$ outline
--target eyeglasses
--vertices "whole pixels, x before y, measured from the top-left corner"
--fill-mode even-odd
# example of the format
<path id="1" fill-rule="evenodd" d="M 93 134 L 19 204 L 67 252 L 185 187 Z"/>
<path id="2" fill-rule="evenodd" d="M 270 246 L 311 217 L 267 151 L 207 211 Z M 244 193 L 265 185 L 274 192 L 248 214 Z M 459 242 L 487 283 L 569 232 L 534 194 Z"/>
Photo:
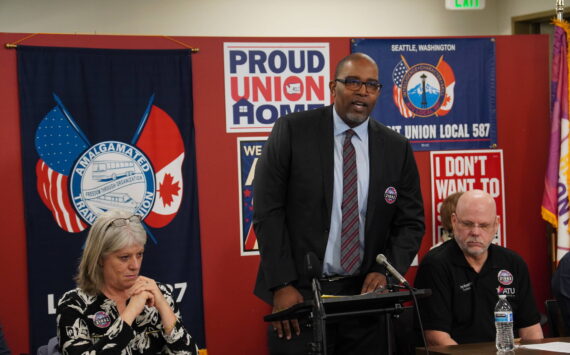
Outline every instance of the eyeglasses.
<path id="1" fill-rule="evenodd" d="M 104 231 L 107 231 L 111 226 L 116 227 L 121 227 L 125 226 L 129 223 L 140 223 L 142 219 L 143 218 L 139 215 L 133 215 L 127 218 L 117 218 L 111 221 Z"/>
<path id="2" fill-rule="evenodd" d="M 478 224 L 471 221 L 466 221 L 462 220 L 456 215 L 457 220 L 460 226 L 466 229 L 471 230 L 478 228 L 488 233 L 491 233 L 494 227 L 495 223 L 484 223 Z"/>
<path id="3" fill-rule="evenodd" d="M 382 89 L 383 85 L 377 81 L 368 81 L 364 82 L 358 79 L 350 78 L 344 79 L 335 79 L 335 81 L 340 82 L 344 84 L 346 88 L 352 91 L 358 91 L 364 84 L 368 93 L 377 93 Z"/>

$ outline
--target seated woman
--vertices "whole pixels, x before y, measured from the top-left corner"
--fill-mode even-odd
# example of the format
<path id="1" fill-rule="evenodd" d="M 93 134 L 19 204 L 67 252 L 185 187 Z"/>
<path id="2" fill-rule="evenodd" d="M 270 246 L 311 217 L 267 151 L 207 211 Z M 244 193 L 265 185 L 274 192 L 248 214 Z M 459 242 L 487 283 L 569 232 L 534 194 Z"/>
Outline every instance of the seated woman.
<path id="1" fill-rule="evenodd" d="M 447 196 L 442 203 L 440 210 L 441 221 L 442 225 L 443 231 L 441 238 L 443 242 L 453 238 L 453 231 L 452 220 L 451 216 L 455 213 L 457 202 L 463 193 L 464 192 L 456 192 Z"/>
<path id="2" fill-rule="evenodd" d="M 456 192 L 447 196 L 442 202 L 440 209 L 440 215 L 441 223 L 442 227 L 439 242 L 433 245 L 430 249 L 433 249 L 441 245 L 448 240 L 453 239 L 453 229 L 452 224 L 451 217 L 455 212 L 456 207 L 458 199 L 464 192 Z"/>
<path id="3" fill-rule="evenodd" d="M 171 289 L 139 274 L 143 257 L 146 235 L 139 216 L 123 211 L 107 211 L 98 217 L 89 232 L 76 277 L 77 288 L 64 294 L 57 305 L 57 331 L 60 348 L 63 354 L 103 354 L 107 353 L 120 354 L 155 354 L 162 353 L 185 354 L 199 354 L 194 341 L 181 322 L 178 309 L 171 295 Z"/>

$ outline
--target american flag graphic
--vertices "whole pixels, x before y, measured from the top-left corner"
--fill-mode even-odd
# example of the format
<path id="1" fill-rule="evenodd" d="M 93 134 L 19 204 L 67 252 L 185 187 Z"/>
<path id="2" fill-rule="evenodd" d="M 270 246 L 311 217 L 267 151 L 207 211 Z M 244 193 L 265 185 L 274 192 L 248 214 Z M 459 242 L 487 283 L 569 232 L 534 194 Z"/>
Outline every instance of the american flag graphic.
<path id="1" fill-rule="evenodd" d="M 54 98 L 57 104 L 42 120 L 38 126 L 35 137 L 35 146 L 40 158 L 36 165 L 37 188 L 42 201 L 51 212 L 59 227 L 68 232 L 75 233 L 82 231 L 87 227 L 76 213 L 69 198 L 68 187 L 68 177 L 71 172 L 75 160 L 89 147 L 89 143 L 81 131 L 66 110 L 58 97 L 54 93 Z"/>
<path id="2" fill-rule="evenodd" d="M 407 66 L 402 59 L 395 67 L 392 74 L 392 78 L 394 83 L 393 90 L 393 99 L 395 104 L 399 109 L 400 113 L 403 117 L 410 118 L 414 116 L 413 112 L 412 112 L 407 108 L 403 99 L 402 90 L 401 86 L 403 77 L 409 68 Z"/>
<path id="3" fill-rule="evenodd" d="M 87 226 L 79 217 L 75 212 L 69 200 L 68 183 L 68 177 L 53 170 L 41 159 L 37 163 L 36 167 L 37 183 L 38 192 L 42 201 L 48 208 L 51 212 L 58 226 L 64 230 L 71 233 L 75 233 L 83 231 Z"/>

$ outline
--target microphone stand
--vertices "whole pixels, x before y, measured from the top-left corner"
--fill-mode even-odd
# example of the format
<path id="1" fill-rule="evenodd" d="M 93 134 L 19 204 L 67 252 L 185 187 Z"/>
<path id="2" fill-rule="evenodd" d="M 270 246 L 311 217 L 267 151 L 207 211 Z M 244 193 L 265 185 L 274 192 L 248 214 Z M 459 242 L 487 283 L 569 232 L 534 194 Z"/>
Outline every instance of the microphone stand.
<path id="1" fill-rule="evenodd" d="M 408 289 L 413 299 L 419 324 L 423 342 L 425 346 L 426 354 L 429 354 L 428 345 L 426 341 L 422 322 L 417 301 L 415 289 L 411 287 L 407 281 L 388 261 L 384 254 L 378 254 L 376 258 L 376 262 L 386 268 L 386 271 L 396 278 L 406 289 Z M 390 327 L 388 324 L 388 328 Z"/>
<path id="2" fill-rule="evenodd" d="M 395 287 L 408 290 L 411 294 L 414 305 L 414 306 L 420 329 L 420 331 L 424 345 L 426 354 L 429 354 L 429 350 L 427 342 L 425 336 L 423 326 L 423 324 L 419 310 L 419 305 L 417 301 L 416 294 L 416 289 L 410 286 L 410 284 L 406 281 L 401 285 L 403 286 L 397 285 L 392 285 Z"/>
<path id="3" fill-rule="evenodd" d="M 425 337 L 424 331 L 423 324 L 419 310 L 419 305 L 417 301 L 416 295 L 415 293 L 416 289 L 411 287 L 407 281 L 404 285 L 409 291 L 412 296 L 415 310 L 416 310 L 416 315 L 418 319 L 418 323 L 420 328 L 420 331 L 425 348 L 425 354 L 429 355 L 429 349 L 428 344 Z"/>
<path id="4" fill-rule="evenodd" d="M 310 354 L 317 355 L 327 355 L 326 344 L 326 335 L 325 318 L 326 316 L 321 297 L 321 287 L 318 278 L 314 277 L 312 280 L 312 285 L 314 301 L 312 318 L 313 332 L 313 343 L 310 344 Z"/>

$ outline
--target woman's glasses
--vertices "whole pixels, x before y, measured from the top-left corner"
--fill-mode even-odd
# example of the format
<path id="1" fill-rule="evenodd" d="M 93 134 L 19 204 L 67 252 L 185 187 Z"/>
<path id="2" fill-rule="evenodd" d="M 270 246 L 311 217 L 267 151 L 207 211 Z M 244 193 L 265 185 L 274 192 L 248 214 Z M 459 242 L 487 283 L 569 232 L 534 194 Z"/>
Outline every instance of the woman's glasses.
<path id="1" fill-rule="evenodd" d="M 106 232 L 111 226 L 116 227 L 121 227 L 125 226 L 130 223 L 140 223 L 142 219 L 143 218 L 139 215 L 133 215 L 127 218 L 117 218 L 111 221 L 105 230 Z"/>

